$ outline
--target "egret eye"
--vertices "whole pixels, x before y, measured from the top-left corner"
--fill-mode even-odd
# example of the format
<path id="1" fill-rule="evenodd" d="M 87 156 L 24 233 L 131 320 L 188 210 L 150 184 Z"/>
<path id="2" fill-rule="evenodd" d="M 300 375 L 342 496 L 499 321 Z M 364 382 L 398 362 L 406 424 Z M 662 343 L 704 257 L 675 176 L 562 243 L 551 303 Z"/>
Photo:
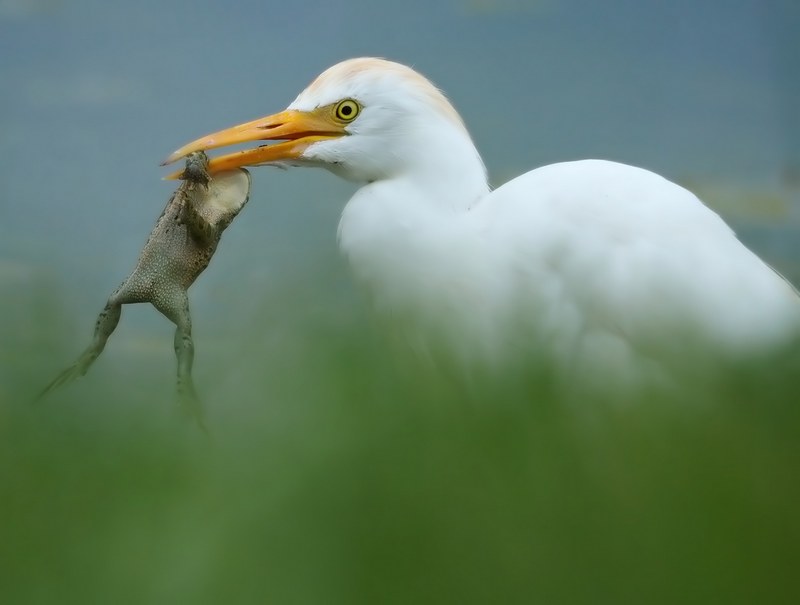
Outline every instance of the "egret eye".
<path id="1" fill-rule="evenodd" d="M 360 111 L 360 105 L 355 101 L 351 99 L 346 99 L 336 104 L 335 113 L 336 118 L 344 122 L 350 122 L 356 118 Z"/>

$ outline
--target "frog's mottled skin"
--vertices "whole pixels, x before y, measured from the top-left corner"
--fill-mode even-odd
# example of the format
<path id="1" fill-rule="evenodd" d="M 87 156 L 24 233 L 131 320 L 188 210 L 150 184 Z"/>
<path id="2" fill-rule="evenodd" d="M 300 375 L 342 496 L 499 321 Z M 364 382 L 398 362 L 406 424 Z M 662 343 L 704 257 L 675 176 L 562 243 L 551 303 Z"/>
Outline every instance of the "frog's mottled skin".
<path id="1" fill-rule="evenodd" d="M 187 290 L 209 263 L 216 249 L 222 233 L 248 201 L 250 178 L 248 171 L 238 170 L 217 174 L 211 179 L 206 171 L 207 157 L 201 151 L 187 158 L 183 182 L 171 197 L 144 246 L 134 270 L 109 298 L 96 323 L 93 341 L 74 364 L 57 376 L 43 391 L 43 395 L 85 373 L 103 350 L 107 340 L 118 324 L 123 304 L 149 302 L 177 326 L 174 339 L 174 346 L 178 364 L 177 373 L 178 391 L 182 402 L 202 425 L 202 418 L 195 394 L 191 373 L 194 349 L 191 333 L 191 320 L 188 303 Z"/>

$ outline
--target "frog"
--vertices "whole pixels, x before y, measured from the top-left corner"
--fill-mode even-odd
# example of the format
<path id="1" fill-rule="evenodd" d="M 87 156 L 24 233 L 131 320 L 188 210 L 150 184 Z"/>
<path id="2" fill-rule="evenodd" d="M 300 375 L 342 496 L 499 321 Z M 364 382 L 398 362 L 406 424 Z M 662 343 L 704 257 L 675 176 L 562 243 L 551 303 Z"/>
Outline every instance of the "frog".
<path id="1" fill-rule="evenodd" d="M 38 399 L 84 375 L 104 350 L 107 342 L 119 323 L 124 304 L 149 303 L 175 325 L 173 344 L 177 362 L 177 392 L 179 406 L 206 431 L 204 415 L 192 376 L 195 347 L 192 336 L 192 321 L 189 306 L 188 290 L 208 266 L 218 247 L 222 234 L 249 201 L 251 179 L 248 170 L 238 169 L 211 174 L 208 169 L 209 159 L 202 151 L 187 156 L 184 169 L 179 177 L 182 181 L 170 198 L 146 241 L 133 270 L 107 300 L 95 323 L 92 341 L 75 362 L 56 376 L 39 394 Z"/>

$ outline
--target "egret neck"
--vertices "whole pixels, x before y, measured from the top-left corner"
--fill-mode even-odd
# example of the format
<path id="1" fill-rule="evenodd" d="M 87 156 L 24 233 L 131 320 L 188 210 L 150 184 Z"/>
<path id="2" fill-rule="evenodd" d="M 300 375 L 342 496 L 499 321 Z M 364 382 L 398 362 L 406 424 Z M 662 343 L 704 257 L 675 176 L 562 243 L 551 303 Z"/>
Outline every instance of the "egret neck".
<path id="1" fill-rule="evenodd" d="M 403 142 L 409 151 L 399 154 L 393 172 L 362 186 L 345 206 L 339 226 L 339 244 L 357 280 L 371 296 L 378 312 L 401 325 L 418 347 L 429 348 L 434 341 L 461 342 L 459 357 L 473 357 L 489 344 L 494 325 L 487 317 L 498 317 L 492 301 L 497 295 L 491 253 L 471 212 L 489 192 L 485 167 L 465 128 L 442 117 L 432 127 L 432 115 L 427 115 L 427 124 L 405 134 Z M 424 149 L 425 153 L 414 153 L 412 149 Z"/>

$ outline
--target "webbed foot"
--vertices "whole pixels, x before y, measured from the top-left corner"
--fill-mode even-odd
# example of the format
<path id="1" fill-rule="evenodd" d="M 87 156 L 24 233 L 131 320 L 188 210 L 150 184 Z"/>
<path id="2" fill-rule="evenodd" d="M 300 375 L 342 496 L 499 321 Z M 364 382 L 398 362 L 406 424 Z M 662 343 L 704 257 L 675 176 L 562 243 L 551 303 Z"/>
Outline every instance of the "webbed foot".
<path id="1" fill-rule="evenodd" d="M 210 438 L 210 433 L 205 421 L 205 413 L 204 406 L 197 394 L 193 384 L 190 382 L 179 382 L 177 394 L 178 406 L 183 416 L 188 419 L 195 422 L 200 429 Z"/>
<path id="2" fill-rule="evenodd" d="M 91 365 L 98 356 L 89 353 L 85 353 L 73 364 L 57 375 L 55 379 L 48 384 L 35 398 L 34 401 L 40 400 L 54 390 L 60 387 L 70 383 L 81 376 L 85 375 Z"/>

